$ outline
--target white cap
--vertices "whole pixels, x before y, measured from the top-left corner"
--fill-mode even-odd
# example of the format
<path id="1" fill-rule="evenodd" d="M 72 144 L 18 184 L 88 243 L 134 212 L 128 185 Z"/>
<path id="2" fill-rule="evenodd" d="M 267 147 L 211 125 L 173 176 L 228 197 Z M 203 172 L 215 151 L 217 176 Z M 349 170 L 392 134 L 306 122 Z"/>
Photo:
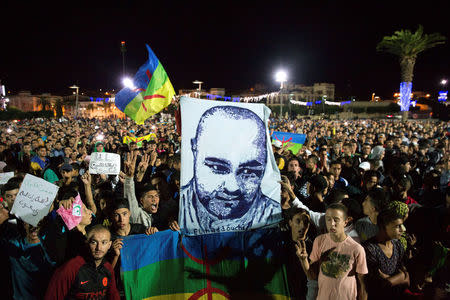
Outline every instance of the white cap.
<path id="1" fill-rule="evenodd" d="M 359 168 L 364 169 L 362 170 L 366 171 L 370 170 L 370 163 L 366 161 L 362 162 L 359 166 Z"/>
<path id="2" fill-rule="evenodd" d="M 277 148 L 281 148 L 282 146 L 282 142 L 278 140 L 275 140 L 273 143 L 273 145 Z"/>

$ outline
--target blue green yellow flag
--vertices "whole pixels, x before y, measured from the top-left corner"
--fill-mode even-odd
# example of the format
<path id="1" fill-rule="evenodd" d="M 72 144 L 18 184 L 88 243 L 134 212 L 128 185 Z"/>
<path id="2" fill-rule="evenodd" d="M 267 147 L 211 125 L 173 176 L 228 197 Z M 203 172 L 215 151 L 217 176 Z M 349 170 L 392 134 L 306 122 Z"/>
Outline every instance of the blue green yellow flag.
<path id="1" fill-rule="evenodd" d="M 142 65 L 132 80 L 132 86 L 125 87 L 115 96 L 115 103 L 118 108 L 138 124 L 143 124 L 146 119 L 159 112 L 170 104 L 175 93 L 174 89 L 169 79 L 167 74 L 159 60 L 148 45 L 146 45 L 149 55 L 148 61 Z"/>
<path id="2" fill-rule="evenodd" d="M 209 299 L 213 300 L 238 299 L 261 299 L 284 300 L 290 300 L 285 265 L 282 261 L 282 247 L 279 242 L 281 234 L 277 228 L 243 232 L 233 232 L 181 237 L 180 233 L 169 230 L 163 231 L 150 236 L 142 235 L 134 235 L 126 237 L 121 252 L 121 273 L 124 285 L 126 299 L 135 299 L 158 300 L 168 299 L 185 300 Z"/>

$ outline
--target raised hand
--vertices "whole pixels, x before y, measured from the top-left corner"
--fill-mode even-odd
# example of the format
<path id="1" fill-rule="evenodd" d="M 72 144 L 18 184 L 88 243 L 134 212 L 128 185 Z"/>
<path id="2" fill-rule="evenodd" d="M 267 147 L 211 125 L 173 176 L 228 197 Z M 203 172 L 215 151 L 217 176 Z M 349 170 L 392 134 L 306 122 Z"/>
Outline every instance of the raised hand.
<path id="1" fill-rule="evenodd" d="M 88 171 L 86 171 L 81 177 L 82 182 L 86 185 L 91 185 L 92 181 L 91 175 L 90 175 Z"/>
<path id="2" fill-rule="evenodd" d="M 138 173 L 145 173 L 145 172 L 147 169 L 150 162 L 150 155 L 146 154 L 142 157 L 142 159 L 139 164 L 137 170 L 138 168 Z"/>
<path id="3" fill-rule="evenodd" d="M 73 205 L 74 199 L 75 198 L 71 197 L 68 199 L 59 201 L 59 205 L 63 207 L 67 210 L 71 209 Z"/>
<path id="4" fill-rule="evenodd" d="M 125 173 L 127 177 L 133 177 L 135 172 L 136 162 L 137 156 L 137 152 L 136 154 L 133 152 L 129 152 L 127 156 L 127 158 L 124 165 L 124 173 Z"/>
<path id="5" fill-rule="evenodd" d="M 120 250 L 122 249 L 123 245 L 123 239 L 119 239 L 121 238 L 114 240 L 113 244 L 112 245 L 113 250 L 115 254 L 116 257 L 120 256 Z"/>
<path id="6" fill-rule="evenodd" d="M 304 240 L 300 240 L 302 241 L 297 241 L 295 245 L 296 250 L 296 254 L 299 259 L 302 260 L 307 260 L 308 256 L 307 250 L 306 249 L 306 245 Z"/>

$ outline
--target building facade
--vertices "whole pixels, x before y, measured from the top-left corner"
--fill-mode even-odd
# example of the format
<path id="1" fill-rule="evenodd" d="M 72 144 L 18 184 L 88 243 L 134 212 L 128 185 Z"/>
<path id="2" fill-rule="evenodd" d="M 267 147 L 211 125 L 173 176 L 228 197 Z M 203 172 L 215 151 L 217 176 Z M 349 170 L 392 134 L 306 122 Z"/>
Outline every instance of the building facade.
<path id="1" fill-rule="evenodd" d="M 281 103 L 285 104 L 289 102 L 289 100 L 302 101 L 310 102 L 319 100 L 326 99 L 331 101 L 335 99 L 335 85 L 331 83 L 315 83 L 311 86 L 308 86 L 300 84 L 285 84 L 285 85 L 278 95 L 271 97 L 267 98 L 267 104 L 272 105 L 278 105 Z"/>

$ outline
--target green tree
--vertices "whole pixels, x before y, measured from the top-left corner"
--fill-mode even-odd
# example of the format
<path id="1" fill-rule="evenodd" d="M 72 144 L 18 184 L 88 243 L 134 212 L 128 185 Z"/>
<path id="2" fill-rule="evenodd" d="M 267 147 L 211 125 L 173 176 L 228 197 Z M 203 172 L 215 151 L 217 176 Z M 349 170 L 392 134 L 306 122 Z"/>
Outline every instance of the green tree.
<path id="1" fill-rule="evenodd" d="M 414 32 L 407 30 L 396 31 L 392 36 L 385 36 L 380 43 L 376 46 L 377 51 L 393 54 L 399 57 L 401 72 L 401 103 L 401 109 L 403 112 L 403 121 L 407 120 L 410 103 L 410 96 L 412 88 L 412 84 L 414 67 L 418 55 L 426 50 L 445 43 L 446 37 L 445 37 L 438 33 L 424 34 L 422 25 L 419 25 L 418 29 Z"/>

